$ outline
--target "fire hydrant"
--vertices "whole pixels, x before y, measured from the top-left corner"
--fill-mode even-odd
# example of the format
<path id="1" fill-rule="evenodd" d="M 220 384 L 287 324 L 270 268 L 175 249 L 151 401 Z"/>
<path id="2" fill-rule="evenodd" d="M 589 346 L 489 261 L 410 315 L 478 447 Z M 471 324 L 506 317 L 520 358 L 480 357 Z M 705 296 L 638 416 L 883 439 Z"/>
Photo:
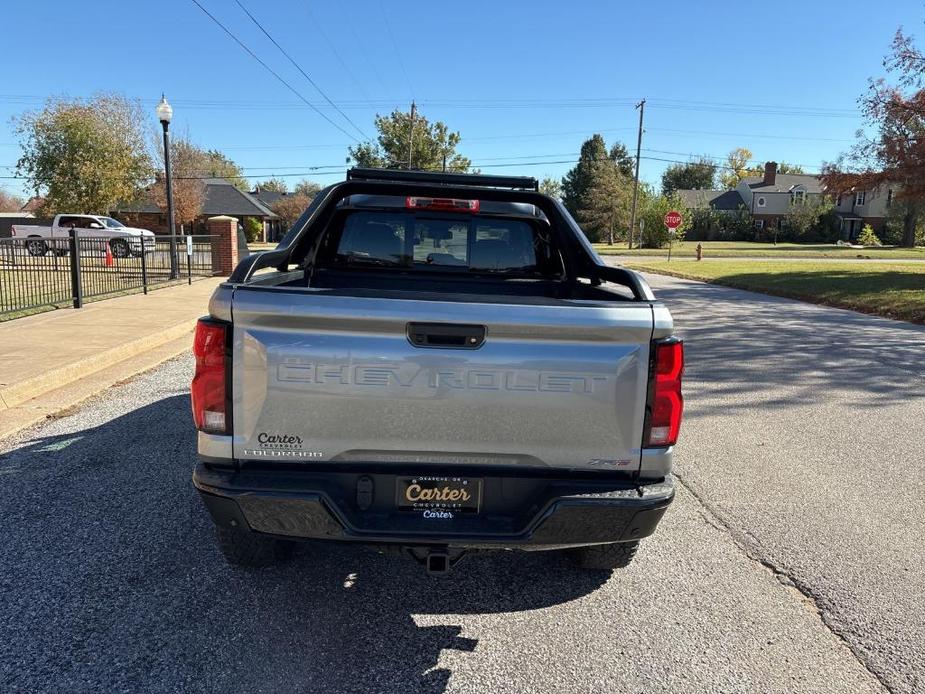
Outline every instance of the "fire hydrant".
<path id="1" fill-rule="evenodd" d="M 696 260 L 699 261 L 703 258 L 702 257 L 703 248 L 701 243 L 698 243 L 698 244 L 696 248 Z"/>

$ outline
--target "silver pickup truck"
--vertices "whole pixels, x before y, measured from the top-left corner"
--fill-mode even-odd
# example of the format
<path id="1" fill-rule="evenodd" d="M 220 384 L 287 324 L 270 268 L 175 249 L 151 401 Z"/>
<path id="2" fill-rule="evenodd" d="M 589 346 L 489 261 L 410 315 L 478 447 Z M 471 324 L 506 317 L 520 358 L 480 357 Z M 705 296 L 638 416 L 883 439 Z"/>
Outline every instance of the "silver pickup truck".
<path id="1" fill-rule="evenodd" d="M 613 569 L 629 564 L 641 538 L 652 534 L 674 495 L 670 464 L 682 413 L 683 344 L 672 335 L 672 317 L 636 272 L 604 265 L 561 203 L 539 193 L 535 178 L 352 169 L 345 180 L 322 190 L 275 250 L 246 258 L 216 291 L 195 335 L 196 370 L 191 389 L 200 458 L 192 478 L 214 521 L 223 555 L 233 564 L 264 565 L 286 556 L 296 540 L 313 539 L 351 541 L 406 550 L 432 573 L 445 573 L 470 549 L 564 550 L 586 569 Z"/>

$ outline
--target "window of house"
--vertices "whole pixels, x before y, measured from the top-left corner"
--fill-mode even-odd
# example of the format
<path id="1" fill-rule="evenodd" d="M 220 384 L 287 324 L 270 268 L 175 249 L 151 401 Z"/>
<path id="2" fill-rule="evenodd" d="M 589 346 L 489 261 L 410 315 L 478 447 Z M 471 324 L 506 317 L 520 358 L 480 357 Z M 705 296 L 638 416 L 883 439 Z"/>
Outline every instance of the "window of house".
<path id="1" fill-rule="evenodd" d="M 766 198 L 764 197 L 758 197 L 756 202 L 758 207 L 765 207 L 766 203 Z"/>
<path id="2" fill-rule="evenodd" d="M 805 201 L 805 191 L 801 190 L 794 190 L 791 194 L 791 204 L 803 204 Z"/>
<path id="3" fill-rule="evenodd" d="M 888 189 L 887 194 L 886 206 L 889 207 L 892 205 L 893 199 L 893 191 L 892 189 Z"/>
<path id="4" fill-rule="evenodd" d="M 866 199 L 866 191 L 856 191 L 855 196 L 855 206 L 861 206 L 865 205 Z"/>
<path id="5" fill-rule="evenodd" d="M 763 229 L 764 227 L 764 220 L 762 219 L 759 219 L 755 220 L 755 228 L 759 230 Z"/>

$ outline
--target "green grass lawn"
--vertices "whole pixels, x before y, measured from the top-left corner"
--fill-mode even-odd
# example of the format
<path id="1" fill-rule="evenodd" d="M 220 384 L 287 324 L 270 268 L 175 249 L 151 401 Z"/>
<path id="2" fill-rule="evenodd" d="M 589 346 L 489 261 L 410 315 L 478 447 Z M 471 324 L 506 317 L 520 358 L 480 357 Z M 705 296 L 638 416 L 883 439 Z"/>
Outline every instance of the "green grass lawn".
<path id="1" fill-rule="evenodd" d="M 925 246 L 912 249 L 895 247 L 870 247 L 862 249 L 835 246 L 834 244 L 804 244 L 786 243 L 732 242 L 702 242 L 705 258 L 728 257 L 830 258 L 846 258 L 869 257 L 873 259 L 925 259 Z M 599 254 L 616 255 L 667 256 L 668 249 L 628 249 L 625 243 L 612 245 L 602 244 L 593 244 Z M 695 257 L 697 241 L 686 241 L 679 244 L 673 244 L 672 257 Z"/>
<path id="2" fill-rule="evenodd" d="M 882 263 L 795 262 L 775 261 L 771 262 L 723 260 L 708 262 L 683 259 L 671 261 L 628 261 L 626 265 L 638 270 L 712 282 L 728 286 L 782 296 L 925 324 L 925 264 Z"/>

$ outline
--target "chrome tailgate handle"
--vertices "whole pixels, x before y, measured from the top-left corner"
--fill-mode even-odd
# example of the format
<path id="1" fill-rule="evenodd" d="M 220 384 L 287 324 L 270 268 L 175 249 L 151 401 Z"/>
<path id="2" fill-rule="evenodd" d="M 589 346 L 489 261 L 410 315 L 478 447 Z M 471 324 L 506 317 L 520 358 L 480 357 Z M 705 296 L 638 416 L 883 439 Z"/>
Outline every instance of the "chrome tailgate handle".
<path id="1" fill-rule="evenodd" d="M 464 349 L 478 349 L 484 343 L 486 334 L 485 326 L 479 325 L 451 324 L 445 323 L 407 323 L 407 337 L 413 346 L 423 348 Z"/>

